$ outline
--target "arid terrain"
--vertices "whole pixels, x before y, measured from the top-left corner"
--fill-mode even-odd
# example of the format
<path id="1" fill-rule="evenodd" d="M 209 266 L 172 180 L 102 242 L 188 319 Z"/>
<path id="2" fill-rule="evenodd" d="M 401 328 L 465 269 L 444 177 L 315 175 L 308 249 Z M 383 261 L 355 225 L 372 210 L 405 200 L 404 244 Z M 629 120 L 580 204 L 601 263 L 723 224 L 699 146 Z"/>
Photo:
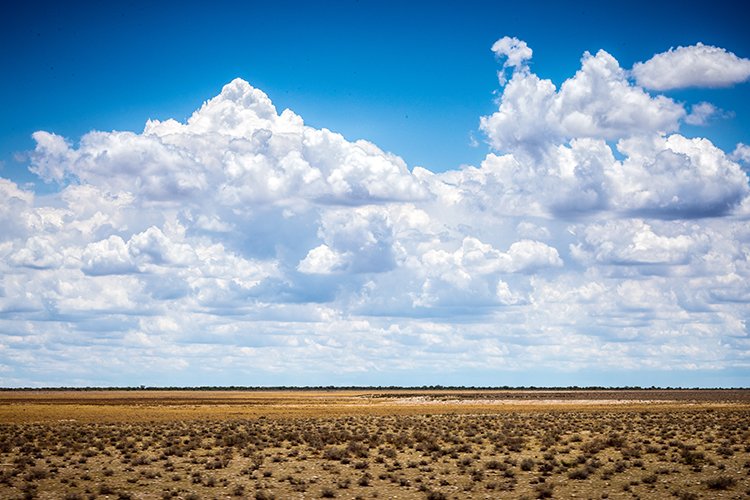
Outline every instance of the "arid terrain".
<path id="1" fill-rule="evenodd" d="M 120 499 L 153 498 L 211 499 L 216 498 L 458 498 L 750 498 L 750 390 L 592 390 L 428 391 L 414 390 L 276 391 L 147 391 L 0 391 L 0 498 Z"/>

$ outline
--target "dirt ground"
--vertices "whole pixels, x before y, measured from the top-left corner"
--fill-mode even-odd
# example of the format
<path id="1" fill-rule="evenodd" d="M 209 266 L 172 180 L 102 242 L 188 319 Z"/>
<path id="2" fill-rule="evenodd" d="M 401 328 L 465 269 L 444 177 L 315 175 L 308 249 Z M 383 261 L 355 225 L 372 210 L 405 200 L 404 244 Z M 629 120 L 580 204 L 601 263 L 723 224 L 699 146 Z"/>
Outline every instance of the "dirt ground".
<path id="1" fill-rule="evenodd" d="M 0 498 L 120 499 L 307 498 L 631 498 L 750 498 L 750 390 L 705 391 L 671 390 L 563 391 L 148 391 L 0 391 Z"/>

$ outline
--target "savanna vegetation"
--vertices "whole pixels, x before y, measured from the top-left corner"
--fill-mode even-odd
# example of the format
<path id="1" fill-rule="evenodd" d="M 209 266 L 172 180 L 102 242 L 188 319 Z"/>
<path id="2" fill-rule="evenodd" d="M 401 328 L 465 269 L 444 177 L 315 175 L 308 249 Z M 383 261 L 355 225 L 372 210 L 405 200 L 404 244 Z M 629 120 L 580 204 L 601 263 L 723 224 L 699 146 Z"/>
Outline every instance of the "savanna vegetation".
<path id="1" fill-rule="evenodd" d="M 426 499 L 459 498 L 747 498 L 750 494 L 750 408 L 747 391 L 686 392 L 679 398 L 648 398 L 647 390 L 628 394 L 609 391 L 575 391 L 563 397 L 553 391 L 530 397 L 490 391 L 278 392 L 254 393 L 147 392 L 111 393 L 14 392 L 0 394 L 0 498 L 120 499 L 151 498 L 211 499 L 216 498 L 422 498 Z"/>

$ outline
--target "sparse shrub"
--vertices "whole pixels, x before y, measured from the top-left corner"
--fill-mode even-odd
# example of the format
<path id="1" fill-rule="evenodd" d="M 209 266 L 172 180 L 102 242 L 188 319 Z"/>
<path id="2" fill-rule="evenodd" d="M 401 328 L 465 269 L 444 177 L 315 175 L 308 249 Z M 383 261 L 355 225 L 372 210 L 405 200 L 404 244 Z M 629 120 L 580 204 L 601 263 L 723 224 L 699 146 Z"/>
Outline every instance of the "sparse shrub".
<path id="1" fill-rule="evenodd" d="M 346 448 L 330 447 L 325 450 L 322 457 L 328 460 L 333 460 L 340 461 L 348 457 L 348 453 Z"/>
<path id="2" fill-rule="evenodd" d="M 320 497 L 324 485 L 339 497 L 383 497 L 380 481 L 403 487 L 404 496 L 427 498 L 465 497 L 524 498 L 549 498 L 554 484 L 586 479 L 586 496 L 665 497 L 662 483 L 693 485 L 701 479 L 705 498 L 719 495 L 711 491 L 736 488 L 729 496 L 750 495 L 750 444 L 749 411 L 739 408 L 726 412 L 722 410 L 660 412 L 647 409 L 630 412 L 589 410 L 539 411 L 532 416 L 511 412 L 493 415 L 444 414 L 440 415 L 334 416 L 286 419 L 264 418 L 173 422 L 130 422 L 126 424 L 0 424 L 0 457 L 8 466 L 0 468 L 0 498 L 42 497 L 42 479 L 57 478 L 58 498 L 76 500 L 101 498 L 99 483 L 107 481 L 112 490 L 120 490 L 120 485 L 151 491 L 152 496 L 168 498 L 227 497 L 274 498 L 269 485 L 288 482 L 285 496 Z M 217 473 L 216 479 L 206 477 L 212 469 L 226 468 L 234 456 L 245 457 L 236 477 L 255 482 L 254 488 L 240 485 L 226 470 Z M 696 500 L 700 495 L 675 488 L 671 493 L 677 500 Z M 195 492 L 186 491 L 178 481 L 193 481 Z M 128 491 L 117 491 L 108 498 L 128 499 Z M 701 470 L 713 472 L 707 477 L 695 474 Z M 446 489 L 446 495 L 431 488 Z M 220 486 L 209 491 L 202 487 Z"/>
<path id="3" fill-rule="evenodd" d="M 716 449 L 717 453 L 725 458 L 727 458 L 733 455 L 734 454 L 734 450 L 730 447 L 726 445 L 723 445 Z"/>
<path id="4" fill-rule="evenodd" d="M 537 485 L 534 489 L 537 498 L 552 498 L 553 492 L 553 486 L 547 483 L 542 483 Z"/>
<path id="5" fill-rule="evenodd" d="M 484 474 L 482 470 L 480 469 L 472 469 L 470 473 L 472 481 L 476 482 L 480 482 L 484 479 Z"/>
<path id="6" fill-rule="evenodd" d="M 106 483 L 102 483 L 101 485 L 100 483 L 98 490 L 100 495 L 107 495 L 114 494 L 115 492 L 113 488 L 107 484 Z"/>
<path id="7" fill-rule="evenodd" d="M 30 469 L 26 477 L 27 481 L 33 481 L 38 480 L 45 479 L 49 476 L 49 472 L 46 468 L 39 466 L 35 466 Z"/>
<path id="8" fill-rule="evenodd" d="M 714 490 L 724 490 L 732 487 L 736 484 L 736 480 L 734 478 L 727 476 L 716 476 L 718 477 L 709 478 L 706 482 L 707 488 Z"/>
<path id="9" fill-rule="evenodd" d="M 485 467 L 489 470 L 501 470 L 507 467 L 503 463 L 498 460 L 491 460 L 486 463 Z"/>
<path id="10" fill-rule="evenodd" d="M 585 468 L 580 468 L 572 470 L 568 474 L 568 478 L 576 480 L 584 480 L 589 477 L 589 473 L 588 469 L 584 467 Z"/>
<path id="11" fill-rule="evenodd" d="M 429 500 L 447 500 L 448 497 L 443 492 L 434 490 L 429 490 L 426 494 L 426 499 Z"/>
<path id="12" fill-rule="evenodd" d="M 699 452 L 691 451 L 685 448 L 681 453 L 682 461 L 687 465 L 694 465 L 698 464 L 703 461 L 705 457 L 703 452 Z"/>
<path id="13" fill-rule="evenodd" d="M 254 495 L 255 499 L 256 500 L 275 500 L 275 499 L 274 495 L 265 490 L 257 490 Z"/>
<path id="14" fill-rule="evenodd" d="M 645 484 L 652 484 L 656 483 L 658 477 L 654 474 L 649 474 L 641 479 L 641 481 Z"/>
<path id="15" fill-rule="evenodd" d="M 138 455 L 140 456 L 137 456 L 131 460 L 131 464 L 135 466 L 149 465 L 151 463 L 151 459 L 147 456 L 143 455 Z"/>

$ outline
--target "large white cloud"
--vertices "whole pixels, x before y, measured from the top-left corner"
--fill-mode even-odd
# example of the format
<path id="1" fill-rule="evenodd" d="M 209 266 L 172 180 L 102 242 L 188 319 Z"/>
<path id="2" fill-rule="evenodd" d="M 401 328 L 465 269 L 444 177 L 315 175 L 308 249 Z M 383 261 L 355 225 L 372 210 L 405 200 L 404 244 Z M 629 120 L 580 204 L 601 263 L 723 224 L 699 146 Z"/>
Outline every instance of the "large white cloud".
<path id="1" fill-rule="evenodd" d="M 496 112 L 480 120 L 492 150 L 480 164 L 437 173 L 417 166 L 411 172 L 400 158 L 364 140 L 348 141 L 330 130 L 310 128 L 290 109 L 279 113 L 267 95 L 240 79 L 230 83 L 185 121 L 149 121 L 142 132 L 91 132 L 74 141 L 39 130 L 30 167 L 41 179 L 59 184 L 58 191 L 42 195 L 0 178 L 0 362 L 15 372 L 0 381 L 6 385 L 73 383 L 157 384 L 167 376 L 179 383 L 405 383 L 404 379 L 446 383 L 424 374 L 550 373 L 549 384 L 561 370 L 712 370 L 748 370 L 747 318 L 750 313 L 750 201 L 744 144 L 729 155 L 706 138 L 687 137 L 680 132 L 682 122 L 709 126 L 718 109 L 706 103 L 682 103 L 644 91 L 607 51 L 583 55 L 580 69 L 559 87 L 530 71 L 531 50 L 522 40 L 504 37 L 492 47 L 512 76 L 503 86 Z"/>
<path id="2" fill-rule="evenodd" d="M 514 152 L 536 152 L 549 145 L 574 138 L 587 138 L 611 140 L 627 136 L 675 131 L 686 114 L 683 106 L 664 96 L 653 96 L 629 82 L 626 71 L 622 69 L 616 59 L 601 49 L 596 55 L 585 53 L 581 61 L 581 68 L 573 77 L 566 80 L 558 90 L 553 83 L 525 70 L 516 71 L 503 90 L 498 111 L 481 119 L 480 127 L 487 135 L 491 146 L 496 150 Z"/>
<path id="3" fill-rule="evenodd" d="M 574 254 L 580 258 L 594 259 L 598 263 L 623 266 L 667 264 L 665 265 L 687 265 L 693 257 L 701 258 L 710 246 L 709 238 L 704 234 L 696 233 L 681 224 L 674 223 L 669 226 L 661 225 L 667 234 L 660 234 L 648 223 L 640 219 L 615 220 L 604 223 L 584 225 L 582 241 L 574 246 Z"/>
<path id="4" fill-rule="evenodd" d="M 673 48 L 666 52 L 657 54 L 647 61 L 634 64 L 632 71 L 639 85 L 654 90 L 665 90 L 690 87 L 723 87 L 746 81 L 750 76 L 750 59 L 741 58 L 723 48 L 698 43 L 692 46 Z"/>
<path id="5" fill-rule="evenodd" d="M 682 122 L 705 125 L 709 117 L 720 112 L 715 106 L 705 102 L 696 103 L 688 115 L 683 105 L 661 95 L 653 96 L 629 80 L 627 73 L 609 53 L 600 50 L 596 55 L 584 54 L 580 70 L 557 89 L 551 81 L 540 78 L 525 66 L 514 68 L 512 79 L 505 85 L 496 113 L 481 118 L 480 125 L 494 150 L 510 153 L 502 156 L 488 155 L 479 171 L 466 170 L 462 175 L 483 176 L 479 196 L 492 191 L 492 197 L 506 208 L 517 207 L 528 213 L 560 215 L 610 209 L 626 212 L 647 212 L 658 217 L 700 217 L 729 212 L 740 205 L 748 194 L 747 177 L 733 159 L 741 159 L 739 153 L 729 156 L 705 138 L 688 139 L 677 133 Z"/>
<path id="6" fill-rule="evenodd" d="M 289 203 L 298 198 L 327 203 L 357 204 L 377 201 L 418 199 L 426 194 L 410 175 L 403 160 L 381 150 L 367 141 L 348 142 L 340 135 L 325 129 L 319 130 L 305 126 L 301 118 L 287 109 L 279 115 L 268 96 L 238 78 L 225 86 L 218 96 L 208 101 L 183 124 L 173 120 L 148 122 L 142 135 L 129 132 L 91 132 L 82 138 L 78 147 L 73 149 L 62 137 L 42 131 L 33 134 L 37 144 L 30 168 L 46 180 L 62 181 L 68 176 L 116 192 L 127 191 L 149 201 L 166 202 L 186 201 L 198 197 L 218 197 L 227 205 Z"/>
<path id="7" fill-rule="evenodd" d="M 732 162 L 723 151 L 714 146 L 709 140 L 699 138 L 689 139 L 678 134 L 667 137 L 653 137 L 647 140 L 640 138 L 621 140 L 617 149 L 628 157 L 619 168 L 608 173 L 613 187 L 613 196 L 617 205 L 624 209 L 649 212 L 655 215 L 691 217 L 720 215 L 729 211 L 740 203 L 748 194 L 748 178 L 737 163 Z"/>

